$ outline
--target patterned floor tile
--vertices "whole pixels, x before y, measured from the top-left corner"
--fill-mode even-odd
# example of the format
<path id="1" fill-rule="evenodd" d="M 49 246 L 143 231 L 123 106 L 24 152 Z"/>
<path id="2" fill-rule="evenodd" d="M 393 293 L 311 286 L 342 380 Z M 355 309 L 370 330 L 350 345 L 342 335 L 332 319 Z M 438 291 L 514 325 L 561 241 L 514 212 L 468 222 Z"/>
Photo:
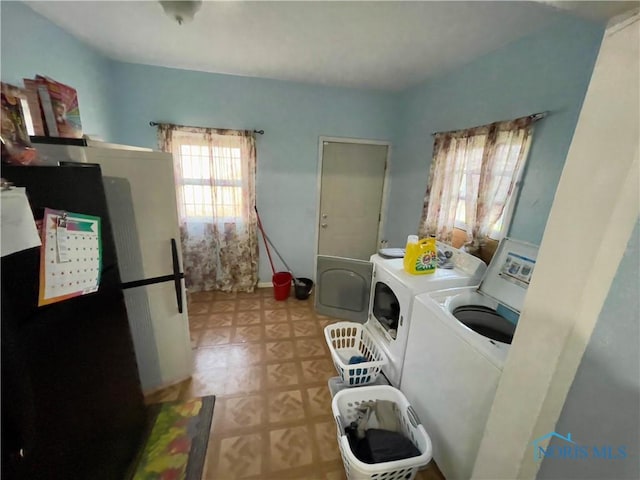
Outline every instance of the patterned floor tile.
<path id="1" fill-rule="evenodd" d="M 317 324 L 319 327 L 319 328 L 323 329 L 328 325 L 335 323 L 336 323 L 336 319 L 331 319 L 327 318 L 319 319 L 321 318 L 317 319 Z"/>
<path id="2" fill-rule="evenodd" d="M 338 450 L 327 380 L 337 375 L 324 340 L 323 327 L 338 320 L 317 315 L 313 307 L 313 297 L 303 302 L 292 296 L 284 301 L 275 301 L 272 287 L 248 293 L 197 292 L 187 295 L 192 344 L 199 347 L 194 352 L 195 372 L 190 380 L 148 396 L 145 401 L 181 399 L 214 394 L 217 398 L 203 480 L 224 480 L 237 478 L 278 480 L 299 479 L 346 480 Z M 444 480 L 434 462 L 433 466 L 418 475 L 418 479 Z"/>
<path id="3" fill-rule="evenodd" d="M 280 339 L 287 338 L 291 337 L 291 333 L 292 331 L 290 323 L 276 323 L 272 324 L 267 324 L 264 326 L 265 334 L 265 338 L 268 340 Z"/>
<path id="4" fill-rule="evenodd" d="M 293 358 L 294 354 L 294 349 L 293 342 L 289 340 L 270 342 L 265 343 L 265 361 L 281 361 Z"/>
<path id="5" fill-rule="evenodd" d="M 195 293 L 190 293 L 188 294 L 189 302 L 209 302 L 213 300 L 214 298 L 214 292 L 193 292 Z"/>
<path id="6" fill-rule="evenodd" d="M 310 428 L 305 426 L 295 427 L 269 431 L 270 451 L 270 463 L 272 471 L 287 469 L 308 465 L 312 463 L 312 444 Z"/>
<path id="7" fill-rule="evenodd" d="M 227 363 L 230 368 L 246 367 L 251 365 L 260 364 L 263 362 L 262 344 L 244 344 L 242 345 L 230 345 L 228 348 L 228 354 Z"/>
<path id="8" fill-rule="evenodd" d="M 188 311 L 190 315 L 197 315 L 206 314 L 209 312 L 209 308 L 210 304 L 208 303 L 193 303 L 188 306 Z"/>
<path id="9" fill-rule="evenodd" d="M 287 322 L 288 320 L 288 311 L 285 309 L 278 310 L 264 310 L 264 320 L 267 324 Z"/>
<path id="10" fill-rule="evenodd" d="M 215 368 L 208 370 L 194 373 L 191 378 L 186 384 L 182 392 L 182 398 L 186 399 L 209 395 L 224 395 L 225 391 L 225 385 L 227 378 L 227 368 Z"/>
<path id="11" fill-rule="evenodd" d="M 304 339 L 295 340 L 295 345 L 298 356 L 303 358 L 310 357 L 323 356 L 327 356 L 328 352 L 325 339 L 323 338 L 302 338 Z"/>
<path id="12" fill-rule="evenodd" d="M 257 311 L 241 311 L 236 314 L 236 325 L 254 325 L 262 323 L 261 313 L 258 309 Z"/>
<path id="13" fill-rule="evenodd" d="M 201 372 L 215 368 L 226 368 L 229 354 L 229 347 L 225 346 L 220 346 L 218 347 L 203 347 L 194 350 L 194 367 L 196 372 Z"/>
<path id="14" fill-rule="evenodd" d="M 325 479 L 328 480 L 347 480 L 346 474 L 345 473 L 344 468 L 341 464 L 340 466 L 336 468 L 336 469 L 329 472 L 325 475 Z"/>
<path id="15" fill-rule="evenodd" d="M 250 310 L 260 310 L 261 307 L 261 303 L 260 299 L 252 298 L 247 298 L 245 299 L 238 299 L 237 304 L 237 310 L 241 311 Z"/>
<path id="16" fill-rule="evenodd" d="M 316 336 L 320 335 L 320 330 L 317 325 L 315 321 L 304 320 L 302 321 L 293 322 L 294 336 L 299 337 Z"/>
<path id="17" fill-rule="evenodd" d="M 264 297 L 263 300 L 263 307 L 265 310 L 274 309 L 283 309 L 287 307 L 287 302 L 285 301 L 278 301 L 273 298 Z"/>
<path id="18" fill-rule="evenodd" d="M 231 328 L 225 327 L 219 328 L 212 328 L 201 331 L 198 346 L 203 347 L 227 344 L 229 343 L 231 336 Z"/>
<path id="19" fill-rule="evenodd" d="M 341 458 L 339 449 L 336 438 L 337 432 L 335 421 L 326 421 L 328 422 L 316 423 L 314 426 L 314 432 L 317 445 L 321 445 L 323 447 L 319 448 L 321 460 L 324 461 L 336 460 Z"/>
<path id="20" fill-rule="evenodd" d="M 332 415 L 331 402 L 331 396 L 328 387 L 325 385 L 315 387 L 310 387 L 306 389 L 306 393 L 309 404 L 309 412 L 311 416 L 323 416 Z"/>
<path id="21" fill-rule="evenodd" d="M 292 385 L 298 385 L 299 383 L 298 372 L 296 363 L 292 362 L 286 362 L 266 366 L 266 376 L 267 388 L 274 388 Z"/>
<path id="22" fill-rule="evenodd" d="M 207 322 L 208 327 L 227 327 L 232 325 L 234 316 L 233 313 L 216 313 L 208 315 Z"/>
<path id="23" fill-rule="evenodd" d="M 224 390 L 226 395 L 230 395 L 244 393 L 252 393 L 260 390 L 262 383 L 262 367 L 258 366 L 251 366 L 253 367 L 239 368 L 235 368 L 231 371 L 228 372 L 227 379 Z"/>
<path id="24" fill-rule="evenodd" d="M 302 380 L 306 383 L 316 383 L 321 382 L 326 383 L 328 379 L 336 375 L 336 371 L 333 362 L 325 358 L 321 359 L 305 360 L 301 362 L 302 368 Z"/>
<path id="25" fill-rule="evenodd" d="M 293 321 L 306 320 L 311 321 L 315 320 L 315 316 L 311 310 L 307 308 L 294 308 L 289 310 L 290 318 Z"/>
<path id="26" fill-rule="evenodd" d="M 223 431 L 242 428 L 253 427 L 260 425 L 264 422 L 265 414 L 263 403 L 263 397 L 259 395 L 251 395 L 233 398 L 220 399 L 220 406 L 223 410 L 223 414 L 220 426 Z"/>
<path id="27" fill-rule="evenodd" d="M 303 406 L 302 393 L 300 390 L 291 390 L 270 394 L 268 397 L 268 419 L 269 423 L 273 423 L 290 422 L 305 419 L 305 414 Z"/>
<path id="28" fill-rule="evenodd" d="M 255 342 L 261 340 L 263 330 L 261 326 L 257 325 L 251 326 L 239 326 L 234 328 L 231 339 L 232 343 L 242 343 Z"/>
<path id="29" fill-rule="evenodd" d="M 212 479 L 230 479 L 245 478 L 260 475 L 262 470 L 262 445 L 263 441 L 260 433 L 226 438 L 221 439 L 219 454 L 214 476 L 209 477 Z"/>
<path id="30" fill-rule="evenodd" d="M 209 309 L 210 313 L 228 312 L 233 312 L 236 307 L 236 302 L 232 300 L 222 300 L 218 301 L 213 301 L 210 305 Z M 197 303 L 193 305 L 198 305 Z"/>
<path id="31" fill-rule="evenodd" d="M 189 325 L 191 330 L 199 330 L 207 328 L 209 315 L 203 314 L 198 315 L 194 314 L 189 314 Z"/>

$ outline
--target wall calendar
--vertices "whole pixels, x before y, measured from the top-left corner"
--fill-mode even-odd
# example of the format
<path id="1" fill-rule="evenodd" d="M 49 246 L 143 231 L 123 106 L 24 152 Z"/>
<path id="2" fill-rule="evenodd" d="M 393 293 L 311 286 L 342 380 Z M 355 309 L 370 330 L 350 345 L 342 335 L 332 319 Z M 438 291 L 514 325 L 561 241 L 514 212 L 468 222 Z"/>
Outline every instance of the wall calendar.
<path id="1" fill-rule="evenodd" d="M 46 208 L 42 223 L 42 243 L 40 263 L 40 280 L 38 305 L 41 306 L 95 292 L 99 288 L 102 266 L 101 218 L 99 217 L 50 209 Z"/>

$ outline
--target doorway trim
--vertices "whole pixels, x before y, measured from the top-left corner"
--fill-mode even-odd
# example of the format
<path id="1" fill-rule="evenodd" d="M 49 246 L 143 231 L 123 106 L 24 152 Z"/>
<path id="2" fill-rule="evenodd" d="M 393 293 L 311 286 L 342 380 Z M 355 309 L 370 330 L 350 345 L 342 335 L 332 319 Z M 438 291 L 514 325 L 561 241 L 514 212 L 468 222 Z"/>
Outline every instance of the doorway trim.
<path id="1" fill-rule="evenodd" d="M 316 208 L 315 241 L 314 268 L 313 273 L 314 281 L 316 281 L 318 248 L 319 248 L 320 220 L 322 178 L 323 148 L 325 142 L 343 143 L 373 145 L 386 146 L 387 150 L 381 203 L 380 208 L 380 221 L 378 226 L 378 230 L 376 244 L 379 244 L 386 222 L 389 192 L 389 175 L 391 163 L 391 153 L 392 145 L 390 141 L 356 138 L 325 136 L 320 136 L 318 144 L 318 161 L 316 185 Z"/>

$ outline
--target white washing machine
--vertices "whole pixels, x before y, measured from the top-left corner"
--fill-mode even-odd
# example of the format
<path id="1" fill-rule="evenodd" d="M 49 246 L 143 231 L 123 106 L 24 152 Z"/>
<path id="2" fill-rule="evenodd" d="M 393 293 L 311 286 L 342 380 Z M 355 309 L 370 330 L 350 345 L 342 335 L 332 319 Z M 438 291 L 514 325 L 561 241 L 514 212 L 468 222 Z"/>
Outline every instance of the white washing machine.
<path id="1" fill-rule="evenodd" d="M 403 392 L 418 414 L 433 442 L 433 457 L 446 478 L 470 478 L 478 449 L 516 326 L 495 311 L 505 307 L 517 313 L 521 310 L 537 257 L 537 247 L 506 238 L 501 243 L 480 284 L 474 287 L 457 288 L 418 295 L 415 300 L 411 320 L 401 383 Z"/>
<path id="2" fill-rule="evenodd" d="M 318 257 L 318 266 L 316 302 L 316 310 L 320 313 L 342 319 L 365 323 L 368 330 L 383 350 L 389 362 L 382 372 L 393 386 L 400 387 L 402 371 L 408 336 L 411 311 L 415 295 L 444 289 L 478 284 L 486 268 L 483 261 L 467 253 L 438 242 L 439 251 L 448 258 L 447 265 L 452 268 L 437 268 L 433 274 L 413 275 L 404 271 L 402 258 L 384 258 L 377 254 L 371 256 L 370 262 L 334 257 Z"/>

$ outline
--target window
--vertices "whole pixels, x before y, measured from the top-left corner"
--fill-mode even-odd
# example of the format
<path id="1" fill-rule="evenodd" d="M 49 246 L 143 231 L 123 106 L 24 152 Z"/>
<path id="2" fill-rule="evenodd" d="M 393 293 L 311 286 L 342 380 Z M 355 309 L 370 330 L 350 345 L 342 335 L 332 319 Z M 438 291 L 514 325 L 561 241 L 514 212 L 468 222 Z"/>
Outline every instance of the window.
<path id="1" fill-rule="evenodd" d="M 500 240 L 506 232 L 513 210 L 514 198 L 532 138 L 532 123 L 538 118 L 536 115 L 459 131 L 438 133 L 435 139 L 431 169 L 419 231 L 420 236 L 435 235 L 441 241 L 452 243 L 454 230 L 459 229 L 466 231 L 464 243 L 470 251 L 477 251 L 484 243 L 485 239 Z"/>
<path id="2" fill-rule="evenodd" d="M 179 226 L 186 287 L 195 292 L 212 290 L 235 291 L 253 291 L 258 280 L 258 256 L 257 223 L 255 210 L 256 145 L 253 131 L 194 127 L 166 124 L 158 124 L 158 140 L 160 149 L 172 154 Z"/>
<path id="3" fill-rule="evenodd" d="M 520 154 L 521 144 L 514 145 L 508 150 L 509 146 L 503 143 L 497 145 L 495 154 L 497 159 L 504 163 L 496 171 L 492 177 L 492 183 L 496 186 L 495 193 L 495 198 L 492 208 L 501 211 L 496 222 L 490 226 L 489 237 L 496 240 L 500 240 L 505 223 L 505 219 L 511 217 L 510 200 L 516 195 L 510 194 L 511 178 L 519 178 L 522 164 L 517 162 Z M 466 161 L 462 163 L 462 180 L 458 196 L 455 220 L 455 227 L 465 231 L 470 228 L 467 223 L 466 208 L 468 200 L 473 206 L 475 202 L 473 199 L 477 197 L 481 175 L 482 159 L 484 145 L 476 147 L 467 155 Z"/>
<path id="4" fill-rule="evenodd" d="M 210 146 L 196 141 L 192 138 L 179 139 L 178 149 L 179 161 L 182 190 L 182 201 L 186 218 L 194 220 L 201 220 L 215 218 L 219 220 L 236 221 L 242 217 L 243 207 L 241 146 Z"/>

